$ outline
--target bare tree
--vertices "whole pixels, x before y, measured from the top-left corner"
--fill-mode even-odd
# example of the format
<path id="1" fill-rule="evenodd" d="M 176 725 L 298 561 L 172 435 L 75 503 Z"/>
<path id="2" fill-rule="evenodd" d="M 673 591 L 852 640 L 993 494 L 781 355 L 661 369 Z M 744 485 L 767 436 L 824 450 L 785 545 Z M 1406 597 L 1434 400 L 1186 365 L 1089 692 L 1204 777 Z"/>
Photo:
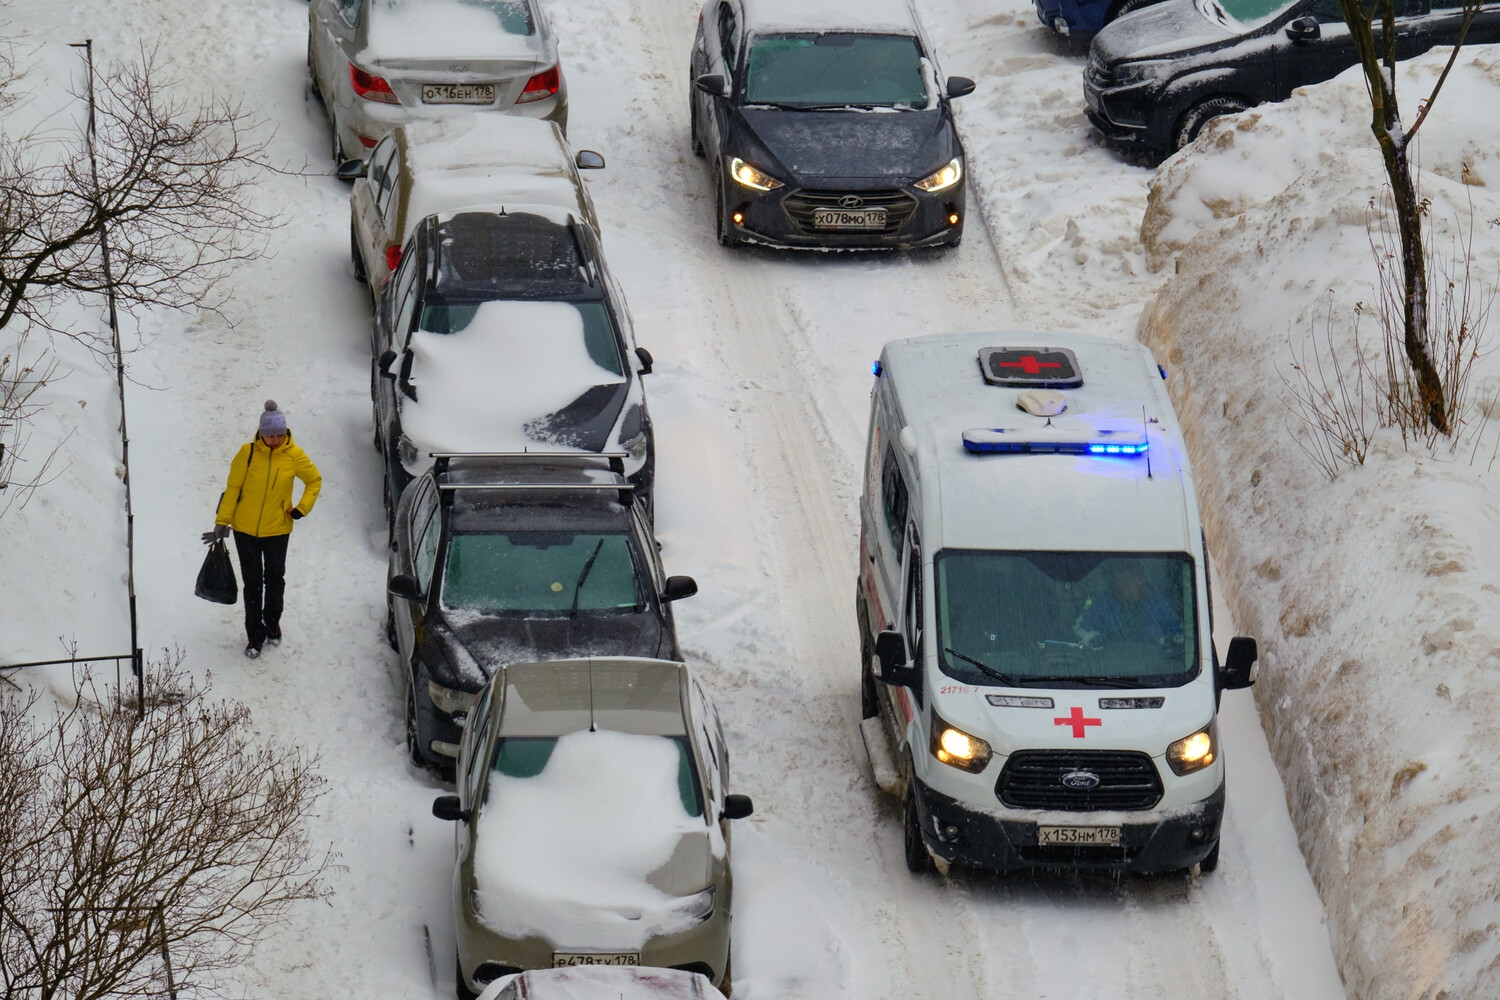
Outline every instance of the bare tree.
<path id="1" fill-rule="evenodd" d="M 1422 221 L 1427 205 L 1420 199 L 1409 157 L 1410 145 L 1427 117 L 1452 68 L 1483 0 L 1464 0 L 1461 33 L 1440 76 L 1425 100 L 1420 102 L 1416 119 L 1408 129 L 1401 119 L 1396 89 L 1396 69 L 1399 40 L 1396 23 L 1396 0 L 1339 0 L 1341 10 L 1360 57 L 1372 110 L 1371 128 L 1382 154 L 1393 201 L 1400 244 L 1402 315 L 1402 349 L 1414 379 L 1420 405 L 1434 430 L 1445 435 L 1453 430 L 1454 408 L 1438 365 L 1433 360 L 1429 339 L 1427 255 L 1424 250 Z"/>
<path id="2" fill-rule="evenodd" d="M 207 690 L 188 684 L 177 655 L 148 674 L 148 712 L 81 678 L 74 707 L 47 712 L 35 696 L 0 699 L 0 976 L 6 1000 L 164 996 L 169 972 L 179 995 L 218 996 L 218 975 L 237 964 L 295 902 L 324 897 L 328 855 L 312 850 L 305 824 L 322 784 L 304 752 L 255 739 L 245 706 L 209 699 Z"/>
<path id="3" fill-rule="evenodd" d="M 24 333 L 14 341 L 9 350 L 0 350 L 0 517 L 14 506 L 23 508 L 35 490 L 51 479 L 50 471 L 64 442 L 60 441 L 41 457 L 22 457 L 30 440 L 30 420 L 46 406 L 37 395 L 57 376 L 58 360 L 46 349 L 29 350 Z"/>
<path id="4" fill-rule="evenodd" d="M 98 171 L 97 188 L 91 174 L 86 130 L 56 128 L 8 137 L 0 154 L 0 330 L 19 317 L 58 332 L 89 338 L 60 327 L 50 311 L 61 297 L 105 291 L 106 283 L 100 248 L 100 234 L 107 231 L 111 247 L 114 291 L 121 306 L 218 307 L 216 281 L 230 265 L 259 257 L 277 218 L 257 207 L 256 182 L 269 165 L 265 159 L 266 141 L 241 103 L 216 98 L 186 99 L 176 81 L 164 76 L 156 53 L 143 50 L 136 60 L 109 66 L 96 79 L 95 149 Z"/>

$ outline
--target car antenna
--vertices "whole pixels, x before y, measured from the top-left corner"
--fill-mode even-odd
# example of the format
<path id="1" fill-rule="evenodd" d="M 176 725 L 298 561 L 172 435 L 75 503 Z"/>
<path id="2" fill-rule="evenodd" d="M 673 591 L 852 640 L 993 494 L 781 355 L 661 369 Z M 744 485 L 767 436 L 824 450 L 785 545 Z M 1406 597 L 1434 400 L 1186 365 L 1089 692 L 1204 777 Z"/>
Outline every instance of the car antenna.
<path id="1" fill-rule="evenodd" d="M 1149 423 L 1146 412 L 1146 408 L 1143 404 L 1142 410 L 1143 414 L 1143 440 L 1146 446 L 1145 453 L 1148 479 L 1152 479 L 1151 458 L 1149 448 Z"/>
<path id="2" fill-rule="evenodd" d="M 594 699 L 592 669 L 592 657 L 588 661 L 589 695 L 589 701 L 590 723 L 589 732 L 597 732 L 594 716 Z"/>

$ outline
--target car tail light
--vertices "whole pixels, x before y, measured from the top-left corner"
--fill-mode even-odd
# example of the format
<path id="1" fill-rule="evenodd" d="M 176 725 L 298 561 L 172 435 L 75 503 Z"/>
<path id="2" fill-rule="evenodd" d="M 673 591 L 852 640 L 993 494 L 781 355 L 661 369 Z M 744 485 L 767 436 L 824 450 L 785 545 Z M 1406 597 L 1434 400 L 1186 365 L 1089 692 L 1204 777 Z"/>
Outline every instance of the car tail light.
<path id="1" fill-rule="evenodd" d="M 544 99 L 556 95 L 560 88 L 560 69 L 556 65 L 551 68 L 535 75 L 530 79 L 517 99 L 517 103 L 525 103 Z"/>
<path id="2" fill-rule="evenodd" d="M 398 266 L 402 255 L 402 247 L 399 245 L 391 245 L 387 247 L 385 255 L 386 264 L 389 271 L 394 272 Z"/>
<path id="3" fill-rule="evenodd" d="M 349 69 L 351 82 L 356 95 L 366 100 L 375 102 L 399 105 L 399 101 L 392 91 L 388 82 L 382 78 L 366 72 L 350 62 Z"/>

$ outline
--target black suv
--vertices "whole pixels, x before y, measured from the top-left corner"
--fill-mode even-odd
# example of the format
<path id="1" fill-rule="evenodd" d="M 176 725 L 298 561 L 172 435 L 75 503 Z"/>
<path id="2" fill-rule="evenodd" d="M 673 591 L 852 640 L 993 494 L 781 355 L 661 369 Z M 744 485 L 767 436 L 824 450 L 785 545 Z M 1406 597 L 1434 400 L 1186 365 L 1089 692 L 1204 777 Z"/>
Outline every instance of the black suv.
<path id="1" fill-rule="evenodd" d="M 690 576 L 665 577 L 650 528 L 621 470 L 623 455 L 535 454 L 435 457 L 434 465 L 406 488 L 395 515 L 395 542 L 388 575 L 387 638 L 401 656 L 407 748 L 415 764 L 447 771 L 452 767 L 465 715 L 496 668 L 514 663 L 594 656 L 633 656 L 681 660 L 669 603 L 698 591 Z"/>
<path id="2" fill-rule="evenodd" d="M 973 91 L 974 81 L 954 76 L 940 84 L 934 59 L 919 30 L 907 0 L 861 0 L 859 15 L 851 19 L 814 2 L 797 9 L 778 3 L 762 24 L 752 0 L 712 0 L 704 6 L 691 56 L 690 110 L 693 151 L 711 162 L 716 233 L 721 244 L 754 243 L 785 247 L 862 248 L 956 245 L 961 241 L 965 209 L 964 152 L 953 124 L 950 100 Z"/>
<path id="3" fill-rule="evenodd" d="M 561 210 L 531 212 L 464 212 L 426 217 L 415 227 L 394 277 L 383 287 L 372 330 L 372 389 L 376 445 L 386 457 L 385 499 L 390 512 L 409 481 L 430 465 L 430 453 L 580 449 L 588 452 L 625 451 L 624 469 L 649 511 L 654 462 L 652 432 L 639 377 L 651 372 L 651 355 L 636 345 L 622 294 L 606 269 L 596 233 Z"/>
<path id="4" fill-rule="evenodd" d="M 1167 0 L 1121 17 L 1107 25 L 1094 38 L 1084 76 L 1085 109 L 1092 124 L 1110 140 L 1167 154 L 1190 143 L 1212 117 L 1239 112 L 1262 102 L 1285 100 L 1296 88 L 1328 80 L 1359 61 L 1337 0 Z M 1438 46 L 1457 43 L 1464 13 L 1460 0 L 1396 0 L 1398 58 L 1408 58 Z M 1480 11 L 1465 40 L 1470 43 L 1500 42 L 1500 5 L 1490 3 Z"/>

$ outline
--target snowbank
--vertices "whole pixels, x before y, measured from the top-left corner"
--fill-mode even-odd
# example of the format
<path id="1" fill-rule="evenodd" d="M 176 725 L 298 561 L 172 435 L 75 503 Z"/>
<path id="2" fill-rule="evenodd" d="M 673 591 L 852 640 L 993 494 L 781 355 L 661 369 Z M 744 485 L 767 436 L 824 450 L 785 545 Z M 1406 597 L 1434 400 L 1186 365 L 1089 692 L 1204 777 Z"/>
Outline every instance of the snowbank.
<path id="1" fill-rule="evenodd" d="M 1489 823 L 1500 817 L 1500 566 L 1488 556 L 1500 541 L 1496 424 L 1480 429 L 1477 411 L 1457 453 L 1405 450 L 1396 431 L 1377 432 L 1367 462 L 1328 481 L 1297 445 L 1282 377 L 1293 377 L 1292 356 L 1330 341 L 1344 359 L 1354 356 L 1354 305 L 1375 299 L 1366 210 L 1384 181 L 1360 76 L 1348 73 L 1293 100 L 1215 123 L 1189 153 L 1166 164 L 1153 185 L 1141 233 L 1150 267 L 1171 275 L 1142 317 L 1138 334 L 1168 366 L 1169 384 L 1188 437 L 1223 589 L 1241 625 L 1260 639 L 1259 705 L 1311 871 L 1325 901 L 1334 945 L 1351 998 L 1500 996 L 1500 859 L 1490 844 Z M 1493 148 L 1495 102 L 1500 101 L 1500 50 L 1477 48 L 1464 52 L 1420 137 L 1424 187 L 1440 248 L 1472 230 L 1476 273 L 1489 285 L 1500 271 L 1500 209 L 1500 163 Z M 1408 65 L 1402 86 L 1408 116 L 1441 69 L 1446 51 Z M 1500 388 L 1500 355 L 1490 355 L 1476 368 L 1476 399 L 1493 399 Z M 1359 332 L 1367 355 L 1380 351 L 1379 332 L 1368 319 Z"/>

